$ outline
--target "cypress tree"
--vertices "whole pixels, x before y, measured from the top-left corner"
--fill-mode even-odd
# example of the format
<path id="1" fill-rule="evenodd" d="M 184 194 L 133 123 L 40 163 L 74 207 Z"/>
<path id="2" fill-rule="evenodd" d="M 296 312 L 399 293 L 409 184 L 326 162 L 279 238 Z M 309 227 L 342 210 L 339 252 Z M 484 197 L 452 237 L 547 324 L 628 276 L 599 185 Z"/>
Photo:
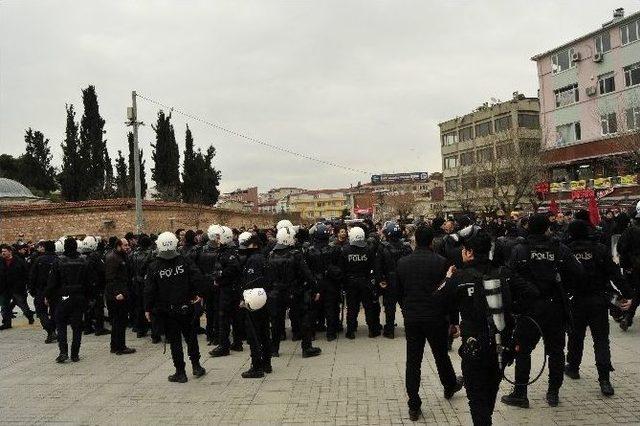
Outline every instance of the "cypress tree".
<path id="1" fill-rule="evenodd" d="M 55 171 L 51 164 L 52 157 L 49 146 L 49 142 L 40 131 L 33 131 L 30 127 L 25 133 L 26 153 L 21 157 L 23 172 L 23 176 L 22 183 L 28 187 L 45 192 L 53 191 L 56 187 L 55 176 Z"/>
<path id="2" fill-rule="evenodd" d="M 133 151 L 134 153 L 134 146 L 133 133 L 129 132 L 128 135 L 128 145 L 129 149 L 128 160 L 128 166 L 129 174 L 128 179 L 129 197 L 135 197 L 135 169 Z M 141 193 L 143 199 L 146 195 L 147 185 L 146 181 L 145 162 L 143 158 L 143 150 L 139 148 L 140 171 Z"/>
<path id="3" fill-rule="evenodd" d="M 156 125 L 152 127 L 156 134 L 156 139 L 155 144 L 152 144 L 153 151 L 152 156 L 154 163 L 154 168 L 152 168 L 152 178 L 155 183 L 159 199 L 175 201 L 180 200 L 179 155 L 179 149 L 175 137 L 174 128 L 170 121 L 171 114 L 167 115 L 161 110 L 158 114 L 158 119 Z"/>
<path id="4" fill-rule="evenodd" d="M 103 141 L 104 127 L 105 121 L 100 115 L 99 108 L 95 86 L 91 85 L 82 90 L 82 94 L 84 109 L 84 113 L 81 119 L 80 140 L 80 154 L 87 170 L 87 177 L 84 181 L 83 196 L 88 197 L 100 197 L 104 196 L 106 187 L 105 182 L 107 175 L 107 167 L 108 153 L 106 153 L 106 141 Z"/>
<path id="5" fill-rule="evenodd" d="M 111 198 L 115 196 L 113 166 L 105 144 L 103 157 L 105 162 L 105 167 L 104 188 L 102 193 L 102 197 L 107 198 Z"/>
<path id="6" fill-rule="evenodd" d="M 119 149 L 118 154 L 116 161 L 116 195 L 121 198 L 125 198 L 130 196 L 130 186 L 129 177 L 127 174 L 127 165 L 121 151 Z"/>
<path id="7" fill-rule="evenodd" d="M 200 197 L 200 183 L 201 175 L 196 162 L 196 155 L 193 148 L 193 138 L 191 132 L 187 124 L 185 138 L 185 147 L 183 160 L 182 185 L 182 194 L 184 202 L 189 203 L 201 202 Z"/>
<path id="8" fill-rule="evenodd" d="M 62 196 L 66 201 L 76 201 L 84 199 L 82 191 L 83 187 L 82 183 L 86 178 L 87 167 L 83 167 L 80 149 L 80 142 L 78 136 L 78 124 L 75 120 L 75 113 L 73 105 L 66 105 L 66 134 L 65 139 L 61 145 L 63 153 L 62 167 L 59 178 Z"/>

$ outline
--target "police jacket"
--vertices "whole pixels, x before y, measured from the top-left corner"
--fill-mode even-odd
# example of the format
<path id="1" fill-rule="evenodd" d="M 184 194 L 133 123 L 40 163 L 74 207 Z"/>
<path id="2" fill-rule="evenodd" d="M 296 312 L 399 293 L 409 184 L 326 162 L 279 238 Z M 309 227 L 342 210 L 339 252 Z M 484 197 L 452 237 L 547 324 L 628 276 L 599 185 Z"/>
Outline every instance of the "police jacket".
<path id="1" fill-rule="evenodd" d="M 493 260 L 494 265 L 499 266 L 505 266 L 511 257 L 511 253 L 514 247 L 518 244 L 524 242 L 524 238 L 513 235 L 505 235 L 507 236 L 502 236 L 496 239 Z"/>
<path id="2" fill-rule="evenodd" d="M 448 234 L 443 237 L 441 249 L 441 255 L 445 257 L 450 263 L 458 267 L 462 267 L 462 258 L 461 253 L 462 249 L 460 239 L 456 232 L 456 234 Z"/>
<path id="3" fill-rule="evenodd" d="M 285 247 L 277 245 L 270 254 L 268 260 L 268 265 L 270 273 L 271 289 L 279 291 L 302 292 L 306 290 L 316 293 L 319 292 L 318 284 L 311 272 L 301 252 L 294 247 Z"/>
<path id="4" fill-rule="evenodd" d="M 617 250 L 619 254 L 621 267 L 627 270 L 635 269 L 636 270 L 640 270 L 640 229 L 637 225 L 633 224 L 626 229 L 621 235 L 617 245 Z"/>
<path id="5" fill-rule="evenodd" d="M 25 291 L 27 282 L 29 278 L 28 269 L 26 262 L 18 256 L 14 255 L 10 261 L 4 259 L 0 259 L 0 293 L 3 294 L 22 293 Z"/>
<path id="6" fill-rule="evenodd" d="M 326 241 L 316 241 L 307 249 L 305 259 L 314 277 L 323 287 L 329 285 L 339 283 L 342 276 L 341 271 L 339 266 L 341 249 L 334 245 L 330 244 Z"/>
<path id="7" fill-rule="evenodd" d="M 154 259 L 153 253 L 151 249 L 145 249 L 137 248 L 131 258 L 131 264 L 133 275 L 134 282 L 139 283 L 145 283 L 145 278 L 149 265 Z"/>
<path id="8" fill-rule="evenodd" d="M 377 283 L 385 282 L 392 287 L 397 287 L 397 277 L 396 270 L 399 259 L 412 253 L 412 250 L 410 245 L 400 240 L 388 241 L 382 242 L 379 246 L 376 257 L 375 268 L 374 270 Z"/>
<path id="9" fill-rule="evenodd" d="M 53 252 L 45 252 L 36 259 L 31 267 L 29 281 L 29 290 L 32 295 L 43 293 L 47 286 L 48 277 L 53 264 L 58 261 L 58 257 Z"/>
<path id="10" fill-rule="evenodd" d="M 340 264 L 344 279 L 345 286 L 350 287 L 365 284 L 370 285 L 373 278 L 373 273 L 375 266 L 375 253 L 368 246 L 360 247 L 348 244 L 343 247 L 340 260 Z"/>
<path id="11" fill-rule="evenodd" d="M 428 321 L 444 321 L 448 311 L 436 294 L 437 289 L 444 281 L 448 267 L 447 259 L 433 252 L 430 248 L 418 247 L 413 253 L 400 259 L 397 266 L 398 290 L 399 298 L 405 322 Z"/>
<path id="12" fill-rule="evenodd" d="M 240 283 L 241 283 L 240 287 L 241 291 L 253 288 L 263 288 L 267 291 L 270 290 L 268 267 L 267 261 L 260 249 L 247 249 L 244 254 L 245 254 L 246 258 L 243 264 Z"/>
<path id="13" fill-rule="evenodd" d="M 229 245 L 221 245 L 218 252 L 217 260 L 220 268 L 216 275 L 215 282 L 222 288 L 230 288 L 238 285 L 241 271 L 239 257 L 235 246 Z"/>
<path id="14" fill-rule="evenodd" d="M 115 250 L 112 250 L 107 253 L 105 260 L 105 296 L 107 300 L 114 300 L 118 294 L 122 294 L 127 300 L 129 296 L 129 287 L 131 279 L 131 275 L 128 260 L 126 254 Z"/>
<path id="15" fill-rule="evenodd" d="M 52 264 L 50 273 L 49 273 L 47 286 L 45 290 L 45 297 L 49 300 L 59 300 L 69 297 L 82 300 L 88 296 L 90 288 L 89 284 L 93 278 L 89 269 L 87 259 L 76 252 L 71 252 L 60 256 L 58 260 Z"/>
<path id="16" fill-rule="evenodd" d="M 91 272 L 91 276 L 92 276 L 94 280 L 91 284 L 95 293 L 102 294 L 105 290 L 105 261 L 103 255 L 98 251 L 94 251 L 87 256 L 88 266 Z"/>
<path id="17" fill-rule="evenodd" d="M 190 307 L 193 299 L 202 294 L 202 275 L 193 262 L 180 253 L 174 259 L 165 259 L 157 257 L 148 265 L 144 289 L 144 306 L 146 312 L 175 312 L 180 310 L 184 307 Z"/>
<path id="18" fill-rule="evenodd" d="M 179 248 L 181 254 L 193 261 L 197 258 L 199 251 L 199 247 L 196 245 L 185 245 Z"/>
<path id="19" fill-rule="evenodd" d="M 218 253 L 219 247 L 207 242 L 200 250 L 195 253 L 195 262 L 203 275 L 205 280 L 205 285 L 212 286 L 214 283 L 216 275 L 221 268 L 218 258 Z"/>

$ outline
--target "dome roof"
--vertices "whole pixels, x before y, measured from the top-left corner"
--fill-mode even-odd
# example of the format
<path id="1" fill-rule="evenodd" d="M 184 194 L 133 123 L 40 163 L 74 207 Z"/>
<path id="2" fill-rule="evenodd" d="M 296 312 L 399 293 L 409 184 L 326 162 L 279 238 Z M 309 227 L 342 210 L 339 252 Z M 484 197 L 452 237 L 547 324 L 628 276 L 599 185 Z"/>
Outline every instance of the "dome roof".
<path id="1" fill-rule="evenodd" d="M 17 181 L 6 178 L 0 178 L 0 198 L 36 198 L 27 187 Z"/>

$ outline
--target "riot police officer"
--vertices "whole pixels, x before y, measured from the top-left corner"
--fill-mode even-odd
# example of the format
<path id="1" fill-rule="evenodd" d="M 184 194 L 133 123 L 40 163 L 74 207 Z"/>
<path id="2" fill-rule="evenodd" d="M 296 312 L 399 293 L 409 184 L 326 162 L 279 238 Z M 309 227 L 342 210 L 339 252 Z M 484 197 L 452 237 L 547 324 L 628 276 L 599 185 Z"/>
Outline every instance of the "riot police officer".
<path id="1" fill-rule="evenodd" d="M 369 331 L 369 337 L 375 337 L 380 335 L 381 329 L 379 314 L 379 306 L 376 296 L 373 272 L 375 263 L 375 253 L 367 246 L 364 229 L 357 227 L 353 227 L 348 231 L 349 245 L 344 246 L 341 256 L 341 269 L 344 275 L 347 307 L 347 325 L 345 336 L 349 339 L 355 339 L 355 334 L 357 330 L 357 319 L 361 302 L 364 308 L 366 321 Z"/>
<path id="2" fill-rule="evenodd" d="M 149 266 L 147 270 L 144 292 L 145 317 L 151 322 L 152 313 L 161 317 L 170 346 L 173 361 L 176 372 L 168 377 L 169 382 L 185 383 L 188 379 L 186 375 L 182 339 L 184 337 L 195 377 L 201 377 L 207 373 L 199 363 L 200 353 L 197 338 L 197 332 L 193 323 L 193 305 L 201 303 L 202 277 L 197 267 L 183 255 L 179 254 L 177 249 L 178 239 L 172 232 L 164 232 L 158 236 L 157 245 L 157 257 Z"/>
<path id="3" fill-rule="evenodd" d="M 45 303 L 45 292 L 47 285 L 48 277 L 52 266 L 58 259 L 55 253 L 55 246 L 53 241 L 45 241 L 41 244 L 45 251 L 35 259 L 30 271 L 30 281 L 29 290 L 34 299 L 35 310 L 43 329 L 48 334 L 45 340 L 45 344 L 54 343 L 57 339 L 55 322 L 53 316 L 55 311 L 54 306 L 48 307 Z"/>
<path id="4" fill-rule="evenodd" d="M 410 245 L 401 240 L 402 234 L 402 230 L 398 224 L 394 222 L 387 222 L 383 230 L 385 241 L 380 244 L 377 252 L 375 268 L 376 282 L 380 287 L 383 299 L 383 303 L 385 314 L 385 322 L 383 335 L 388 338 L 394 339 L 396 307 L 398 301 L 397 266 L 398 260 L 412 252 Z"/>
<path id="5" fill-rule="evenodd" d="M 542 336 L 534 325 L 517 327 L 516 338 L 520 348 L 515 357 L 515 374 L 516 384 L 511 394 L 503 396 L 501 400 L 505 404 L 528 409 L 527 385 L 529 381 L 531 365 L 531 353 L 542 337 L 547 351 L 549 366 L 549 380 L 546 400 L 550 406 L 557 406 L 559 402 L 559 390 L 563 382 L 565 331 L 570 314 L 567 293 L 574 279 L 579 279 L 583 272 L 582 267 L 567 247 L 556 240 L 551 239 L 547 234 L 550 222 L 545 214 L 536 214 L 529 219 L 528 226 L 529 234 L 525 241 L 514 247 L 509 264 L 514 273 L 536 286 L 539 292 L 539 297 L 523 299 L 519 307 L 521 313 L 531 318 L 542 329 Z"/>
<path id="6" fill-rule="evenodd" d="M 219 287 L 215 285 L 216 276 L 220 270 L 220 266 L 218 260 L 218 253 L 220 245 L 220 236 L 222 233 L 222 227 L 218 225 L 211 225 L 207 231 L 208 241 L 204 244 L 200 250 L 192 253 L 195 262 L 203 275 L 204 283 L 204 304 L 206 320 L 206 334 L 208 345 L 219 345 L 219 322 L 218 312 L 219 294 Z M 196 306 L 195 317 L 196 327 L 200 326 L 201 309 Z"/>
<path id="7" fill-rule="evenodd" d="M 94 282 L 90 283 L 90 293 L 89 300 L 85 314 L 85 335 L 93 331 L 96 336 L 107 335 L 111 333 L 105 326 L 105 319 L 104 314 L 105 302 L 104 298 L 105 286 L 105 270 L 103 253 L 99 248 L 99 244 L 95 237 L 91 236 L 87 236 L 83 241 L 83 245 L 89 268 L 92 277 L 94 277 Z"/>
<path id="8" fill-rule="evenodd" d="M 55 318 L 59 348 L 60 353 L 55 362 L 64 363 L 69 357 L 69 349 L 67 339 L 67 326 L 70 325 L 72 329 L 71 358 L 73 362 L 79 361 L 79 353 L 82 335 L 82 318 L 87 300 L 89 289 L 88 284 L 92 279 L 86 258 L 78 253 L 76 239 L 69 238 L 64 241 L 64 254 L 52 266 L 48 279 L 48 283 L 45 293 L 46 301 L 52 301 L 51 305 L 56 307 Z"/>
<path id="9" fill-rule="evenodd" d="M 153 259 L 152 242 L 150 238 L 146 235 L 141 235 L 138 241 L 138 245 L 131 256 L 131 264 L 133 276 L 133 281 L 132 290 L 136 295 L 134 298 L 136 304 L 134 311 L 135 328 L 137 331 L 137 338 L 142 338 L 146 336 L 149 328 L 149 324 L 145 317 L 144 298 L 143 298 L 145 283 L 145 277 L 147 273 L 147 268 Z"/>

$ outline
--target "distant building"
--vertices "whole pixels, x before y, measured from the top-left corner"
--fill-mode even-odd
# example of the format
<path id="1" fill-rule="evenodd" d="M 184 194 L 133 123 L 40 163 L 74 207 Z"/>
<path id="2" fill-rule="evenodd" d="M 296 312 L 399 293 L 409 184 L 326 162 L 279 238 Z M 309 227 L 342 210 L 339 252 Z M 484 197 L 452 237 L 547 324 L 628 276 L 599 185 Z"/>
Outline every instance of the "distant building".
<path id="1" fill-rule="evenodd" d="M 6 178 L 0 178 L 0 204 L 22 204 L 38 202 L 44 202 L 45 200 L 35 196 L 32 193 L 26 186 L 14 180 Z"/>
<path id="2" fill-rule="evenodd" d="M 259 213 L 275 214 L 278 213 L 278 201 L 274 200 L 270 200 L 272 201 L 267 201 L 263 202 L 258 205 L 258 209 Z"/>
<path id="3" fill-rule="evenodd" d="M 536 62 L 540 87 L 541 121 L 543 132 L 543 162 L 547 169 L 546 179 L 535 186 L 542 198 L 566 201 L 596 195 L 606 204 L 619 202 L 640 194 L 637 175 L 640 171 L 640 51 L 640 11 L 625 17 L 624 9 L 616 9 L 612 19 L 593 31 L 532 58 Z"/>
<path id="4" fill-rule="evenodd" d="M 240 203 L 250 206 L 250 210 L 254 212 L 258 212 L 259 197 L 258 196 L 258 187 L 251 187 L 244 189 L 238 189 L 234 191 L 221 195 L 221 202 L 229 202 L 231 201 Z"/>
<path id="5" fill-rule="evenodd" d="M 323 189 L 319 190 L 308 190 L 304 192 L 296 194 L 292 194 L 288 196 L 288 212 L 300 214 L 301 220 L 308 223 L 321 218 L 325 219 L 340 218 L 345 210 L 350 210 L 347 201 L 347 189 Z"/>

